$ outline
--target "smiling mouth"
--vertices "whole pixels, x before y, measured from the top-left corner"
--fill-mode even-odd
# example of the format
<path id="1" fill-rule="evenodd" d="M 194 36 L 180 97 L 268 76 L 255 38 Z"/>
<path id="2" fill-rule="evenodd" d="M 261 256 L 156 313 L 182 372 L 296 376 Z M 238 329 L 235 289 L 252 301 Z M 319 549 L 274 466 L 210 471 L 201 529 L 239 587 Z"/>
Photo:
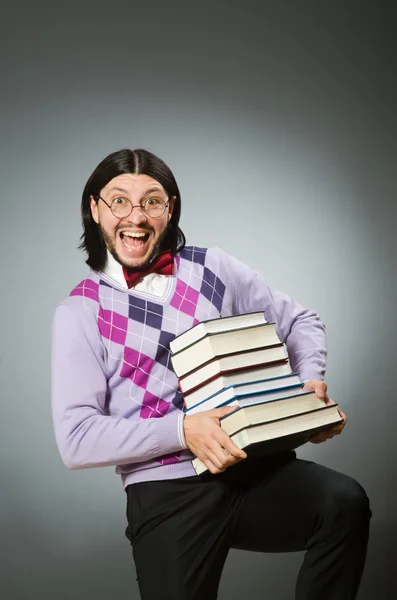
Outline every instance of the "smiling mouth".
<path id="1" fill-rule="evenodd" d="M 139 249 L 143 247 L 147 243 L 150 234 L 147 232 L 135 232 L 123 231 L 119 234 L 122 242 L 126 248 L 131 249 Z"/>

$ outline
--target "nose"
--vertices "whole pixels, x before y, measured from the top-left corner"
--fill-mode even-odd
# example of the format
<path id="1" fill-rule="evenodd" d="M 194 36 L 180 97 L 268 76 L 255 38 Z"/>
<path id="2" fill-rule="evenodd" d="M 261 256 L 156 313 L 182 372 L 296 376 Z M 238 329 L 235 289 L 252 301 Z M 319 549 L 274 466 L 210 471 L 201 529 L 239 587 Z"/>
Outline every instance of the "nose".
<path id="1" fill-rule="evenodd" d="M 137 204 L 139 205 L 133 205 L 132 210 L 130 214 L 127 218 L 127 222 L 128 221 L 136 225 L 140 223 L 148 221 L 147 220 L 147 216 L 143 209 L 141 205 Z"/>

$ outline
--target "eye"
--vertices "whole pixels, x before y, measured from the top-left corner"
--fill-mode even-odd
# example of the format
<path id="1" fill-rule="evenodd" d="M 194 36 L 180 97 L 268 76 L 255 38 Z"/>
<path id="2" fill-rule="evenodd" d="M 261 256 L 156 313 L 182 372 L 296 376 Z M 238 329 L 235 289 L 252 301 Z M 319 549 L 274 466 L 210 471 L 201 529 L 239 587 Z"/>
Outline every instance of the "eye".
<path id="1" fill-rule="evenodd" d="M 153 197 L 151 197 L 147 199 L 146 200 L 144 204 L 144 205 L 148 207 L 154 207 L 159 206 L 163 204 L 163 200 L 159 198 Z"/>
<path id="2" fill-rule="evenodd" d="M 127 204 L 129 202 L 126 198 L 122 197 L 116 197 L 112 202 L 112 204 L 119 206 L 123 206 Z"/>

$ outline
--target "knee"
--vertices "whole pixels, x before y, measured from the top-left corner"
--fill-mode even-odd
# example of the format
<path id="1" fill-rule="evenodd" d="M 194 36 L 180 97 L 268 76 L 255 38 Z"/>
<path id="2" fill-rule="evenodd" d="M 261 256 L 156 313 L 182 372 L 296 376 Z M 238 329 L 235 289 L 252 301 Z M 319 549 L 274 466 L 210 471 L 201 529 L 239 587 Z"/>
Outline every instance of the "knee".
<path id="1" fill-rule="evenodd" d="M 342 522 L 350 527 L 357 525 L 362 526 L 369 522 L 372 513 L 370 507 L 369 499 L 364 489 L 355 479 L 343 475 L 328 488 L 327 499 L 325 505 L 327 517 L 335 521 Z"/>

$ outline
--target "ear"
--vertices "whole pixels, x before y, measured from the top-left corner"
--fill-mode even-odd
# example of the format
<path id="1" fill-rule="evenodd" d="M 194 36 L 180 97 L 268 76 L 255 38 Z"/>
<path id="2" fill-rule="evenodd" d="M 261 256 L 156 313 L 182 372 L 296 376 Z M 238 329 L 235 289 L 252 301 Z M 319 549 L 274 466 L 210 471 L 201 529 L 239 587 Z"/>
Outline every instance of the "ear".
<path id="1" fill-rule="evenodd" d="M 168 220 L 169 222 L 172 216 L 173 211 L 176 200 L 176 196 L 175 196 L 171 198 L 169 202 L 169 209 Z"/>
<path id="2" fill-rule="evenodd" d="M 97 225 L 99 223 L 98 204 L 95 200 L 93 196 L 90 196 L 90 206 L 91 212 L 93 219 Z"/>

